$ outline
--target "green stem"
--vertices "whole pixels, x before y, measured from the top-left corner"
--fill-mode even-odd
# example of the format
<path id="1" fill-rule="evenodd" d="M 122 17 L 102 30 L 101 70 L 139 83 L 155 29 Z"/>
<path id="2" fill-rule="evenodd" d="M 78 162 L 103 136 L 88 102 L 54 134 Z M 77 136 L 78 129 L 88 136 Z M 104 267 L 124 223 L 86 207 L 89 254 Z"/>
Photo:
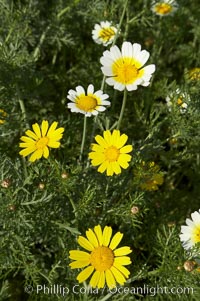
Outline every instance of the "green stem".
<path id="1" fill-rule="evenodd" d="M 121 28 L 125 13 L 127 8 L 128 2 L 130 0 L 126 0 L 126 1 L 124 5 L 123 11 L 120 19 L 119 25 L 117 29 L 117 32 L 115 36 L 113 41 L 112 46 L 114 46 L 119 35 L 120 30 Z"/>
<path id="2" fill-rule="evenodd" d="M 83 129 L 82 140 L 80 153 L 79 160 L 82 161 L 82 157 L 84 148 L 86 133 L 86 130 L 87 118 L 88 117 L 84 116 L 84 124 Z"/>
<path id="3" fill-rule="evenodd" d="M 23 121 L 26 121 L 27 117 L 26 119 L 26 111 L 25 107 L 24 102 L 23 100 L 19 99 L 19 103 L 22 114 L 22 117 Z"/>
<path id="4" fill-rule="evenodd" d="M 125 108 L 126 104 L 127 96 L 127 89 L 125 88 L 124 92 L 123 101 L 120 114 L 117 126 L 117 129 L 119 129 L 121 124 Z"/>

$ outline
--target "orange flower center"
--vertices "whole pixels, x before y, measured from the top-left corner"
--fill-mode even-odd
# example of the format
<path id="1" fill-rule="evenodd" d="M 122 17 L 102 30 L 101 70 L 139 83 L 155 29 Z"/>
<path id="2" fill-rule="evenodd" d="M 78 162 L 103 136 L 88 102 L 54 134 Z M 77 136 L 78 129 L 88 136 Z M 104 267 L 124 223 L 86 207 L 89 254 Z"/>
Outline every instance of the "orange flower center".
<path id="1" fill-rule="evenodd" d="M 109 41 L 115 34 L 114 30 L 111 28 L 103 28 L 99 33 L 99 37 L 105 42 Z"/>
<path id="2" fill-rule="evenodd" d="M 100 246 L 96 248 L 91 252 L 90 262 L 91 264 L 97 271 L 102 272 L 107 270 L 111 268 L 113 264 L 114 260 L 114 256 L 113 251 L 109 248 L 104 246 Z"/>
<path id="3" fill-rule="evenodd" d="M 49 139 L 48 137 L 43 137 L 39 139 L 36 143 L 36 148 L 39 149 L 43 149 L 47 146 Z"/>
<path id="4" fill-rule="evenodd" d="M 93 96 L 88 96 L 82 95 L 84 96 L 79 96 L 76 101 L 76 105 L 79 109 L 84 111 L 87 112 L 93 111 L 96 108 L 97 104 L 97 99 Z"/>
<path id="5" fill-rule="evenodd" d="M 105 151 L 105 156 L 108 161 L 111 162 L 117 161 L 118 158 L 120 153 L 119 151 L 120 150 L 115 147 L 115 146 L 112 146 L 108 147 Z"/>
<path id="6" fill-rule="evenodd" d="M 172 10 L 172 6 L 170 4 L 164 3 L 160 3 L 162 4 L 157 4 L 155 8 L 156 12 L 163 15 L 170 13 Z"/>

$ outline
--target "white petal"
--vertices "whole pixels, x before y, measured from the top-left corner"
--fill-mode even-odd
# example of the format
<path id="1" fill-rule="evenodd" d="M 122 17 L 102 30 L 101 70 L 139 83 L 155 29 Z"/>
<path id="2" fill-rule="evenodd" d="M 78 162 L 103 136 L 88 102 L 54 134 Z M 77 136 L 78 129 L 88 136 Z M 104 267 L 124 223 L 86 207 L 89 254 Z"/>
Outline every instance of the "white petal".
<path id="1" fill-rule="evenodd" d="M 122 57 L 122 55 L 118 47 L 115 45 L 116 46 L 112 46 L 110 50 L 112 57 L 114 60 L 117 60 Z"/>
<path id="2" fill-rule="evenodd" d="M 111 68 L 109 67 L 101 67 L 101 69 L 104 75 L 109 76 L 113 76 L 113 73 Z"/>
<path id="3" fill-rule="evenodd" d="M 123 91 L 125 89 L 125 85 L 121 83 L 117 82 L 115 82 L 114 87 L 114 89 L 121 91 Z"/>
<path id="4" fill-rule="evenodd" d="M 151 74 L 155 72 L 155 68 L 156 69 L 154 64 L 150 64 L 152 65 L 149 65 L 145 67 L 142 69 L 144 72 L 144 74 Z"/>
<path id="5" fill-rule="evenodd" d="M 136 86 L 134 82 L 133 84 L 130 84 L 126 85 L 126 87 L 128 91 L 132 91 L 137 90 L 137 84 Z"/>
<path id="6" fill-rule="evenodd" d="M 78 95 L 85 94 L 85 91 L 83 87 L 81 86 L 77 86 L 76 89 Z"/>
<path id="7" fill-rule="evenodd" d="M 112 78 L 107 78 L 106 81 L 107 84 L 111 86 L 112 86 L 117 82 Z"/>
<path id="8" fill-rule="evenodd" d="M 108 67 L 112 66 L 112 65 L 114 61 L 112 58 L 106 56 L 102 56 L 100 59 L 100 61 L 103 66 L 107 66 Z"/>
<path id="9" fill-rule="evenodd" d="M 124 42 L 122 45 L 122 56 L 125 57 L 131 57 L 132 59 L 133 55 L 133 48 L 131 43 L 129 42 Z"/>
<path id="10" fill-rule="evenodd" d="M 93 94 L 94 92 L 94 86 L 91 84 L 90 84 L 87 89 L 87 94 Z"/>
<path id="11" fill-rule="evenodd" d="M 139 55 L 135 57 L 137 61 L 138 60 L 142 65 L 142 66 L 146 63 L 149 58 L 150 54 L 148 51 L 144 50 L 142 50 L 139 54 Z"/>
<path id="12" fill-rule="evenodd" d="M 140 53 L 141 49 L 141 45 L 137 43 L 135 43 L 132 45 L 133 49 L 133 57 L 139 56 L 137 55 Z"/>

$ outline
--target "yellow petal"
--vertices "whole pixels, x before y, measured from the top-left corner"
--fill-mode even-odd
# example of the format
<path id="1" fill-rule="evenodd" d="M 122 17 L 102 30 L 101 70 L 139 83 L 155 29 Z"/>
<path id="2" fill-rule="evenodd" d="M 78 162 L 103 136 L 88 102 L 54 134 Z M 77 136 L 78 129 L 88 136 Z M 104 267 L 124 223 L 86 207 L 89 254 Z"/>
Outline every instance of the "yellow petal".
<path id="1" fill-rule="evenodd" d="M 132 145 L 127 145 L 125 146 L 120 149 L 120 153 L 128 153 L 132 151 L 133 149 Z"/>
<path id="2" fill-rule="evenodd" d="M 33 130 L 37 137 L 40 138 L 41 138 L 41 131 L 39 125 L 36 123 L 32 125 Z"/>
<path id="3" fill-rule="evenodd" d="M 123 256 L 131 253 L 133 251 L 129 248 L 131 247 L 123 246 L 125 247 L 121 247 L 115 250 L 114 252 L 115 256 Z"/>
<path id="4" fill-rule="evenodd" d="M 119 139 L 117 143 L 116 142 L 116 146 L 118 149 L 122 148 L 127 141 L 128 140 L 128 136 L 126 134 L 122 134 Z"/>
<path id="5" fill-rule="evenodd" d="M 98 172 L 102 173 L 107 169 L 108 165 L 108 161 L 103 162 L 100 166 L 99 165 Z"/>
<path id="6" fill-rule="evenodd" d="M 43 150 L 43 154 L 44 158 L 48 158 L 49 156 L 49 150 L 47 146 L 45 146 L 45 148 Z"/>
<path id="7" fill-rule="evenodd" d="M 35 151 L 34 152 L 29 159 L 30 162 L 34 162 L 36 160 L 41 158 L 43 153 L 43 150 L 39 149 L 38 149 Z"/>
<path id="8" fill-rule="evenodd" d="M 109 288 L 113 288 L 116 287 L 116 283 L 113 275 L 111 271 L 109 269 L 105 271 L 106 281 L 107 284 Z"/>
<path id="9" fill-rule="evenodd" d="M 54 140 L 49 139 L 49 140 L 47 145 L 52 148 L 59 148 L 60 146 L 60 142 L 57 142 Z"/>
<path id="10" fill-rule="evenodd" d="M 97 238 L 93 231 L 90 229 L 87 231 L 86 230 L 86 235 L 89 241 L 95 248 L 99 246 Z"/>
<path id="11" fill-rule="evenodd" d="M 112 145 L 111 140 L 111 136 L 112 138 L 111 133 L 109 130 L 107 130 L 103 132 L 103 134 L 104 138 L 108 145 Z"/>
<path id="12" fill-rule="evenodd" d="M 113 237 L 109 246 L 110 249 L 114 250 L 118 245 L 122 239 L 123 238 L 123 234 L 119 232 L 117 232 Z"/>
<path id="13" fill-rule="evenodd" d="M 103 153 L 105 149 L 103 146 L 96 144 L 92 144 L 91 147 L 92 151 L 96 152 Z"/>
<path id="14" fill-rule="evenodd" d="M 94 137 L 96 138 L 95 139 L 97 143 L 101 146 L 105 148 L 109 147 L 108 146 L 107 142 L 104 140 L 102 136 L 98 135 Z"/>
<path id="15" fill-rule="evenodd" d="M 120 135 L 120 131 L 118 130 L 114 130 L 112 134 L 111 140 L 111 144 L 115 146 L 117 146 L 119 142 Z"/>
<path id="16" fill-rule="evenodd" d="M 126 256 L 121 256 L 123 257 L 115 257 L 114 262 L 115 263 L 121 265 L 127 265 L 131 264 L 131 262 L 130 257 Z"/>
<path id="17" fill-rule="evenodd" d="M 98 284 L 100 277 L 100 272 L 99 271 L 95 271 L 90 281 L 91 288 L 92 287 L 94 288 L 98 286 Z"/>
<path id="18" fill-rule="evenodd" d="M 35 148 L 30 148 L 32 147 L 28 148 L 27 148 L 20 151 L 19 154 L 25 157 L 29 155 L 30 154 L 35 151 Z"/>
<path id="19" fill-rule="evenodd" d="M 70 269 L 82 268 L 87 266 L 87 264 L 88 266 L 90 262 L 86 261 L 75 261 L 73 262 L 68 265 L 72 268 Z"/>
<path id="20" fill-rule="evenodd" d="M 118 160 L 119 165 L 123 168 L 126 169 L 127 169 L 129 165 L 128 162 L 131 160 L 131 156 L 127 154 L 120 154 Z"/>
<path id="21" fill-rule="evenodd" d="M 55 131 L 51 133 L 51 134 L 50 136 L 48 132 L 48 137 L 53 138 L 56 140 L 57 140 L 61 139 L 63 135 L 64 129 L 65 128 L 61 127 L 59 128 L 55 130 L 53 130 Z"/>
<path id="22" fill-rule="evenodd" d="M 109 245 L 112 234 L 112 228 L 107 226 L 106 225 L 103 231 L 103 246 L 107 246 Z"/>
<path id="23" fill-rule="evenodd" d="M 83 261 L 87 260 L 89 263 L 90 255 L 90 254 L 86 252 L 78 250 L 72 250 L 68 253 L 70 254 L 69 258 L 73 260 Z"/>
<path id="24" fill-rule="evenodd" d="M 41 129 L 42 133 L 42 137 L 45 137 L 48 129 L 49 124 L 48 126 L 48 121 L 44 120 L 42 122 Z"/>
<path id="25" fill-rule="evenodd" d="M 35 142 L 32 138 L 24 136 L 23 136 L 19 139 L 21 140 L 28 143 L 30 142 L 34 142 L 35 144 Z M 32 131 L 28 130 L 35 135 L 37 141 L 37 139 L 38 139 L 36 135 L 32 132 Z M 28 132 L 27 130 L 26 133 Z"/>
<path id="26" fill-rule="evenodd" d="M 103 240 L 103 235 L 102 230 L 100 225 L 98 225 L 94 227 L 94 231 L 97 237 L 99 244 L 99 246 L 102 246 Z"/>
<path id="27" fill-rule="evenodd" d="M 91 162 L 93 166 L 97 166 L 104 162 L 105 160 L 105 156 L 102 154 L 99 155 L 99 154 L 92 152 L 94 153 L 89 153 L 89 158 L 92 159 L 92 162 Z"/>
<path id="28" fill-rule="evenodd" d="M 117 268 L 123 275 L 124 273 L 124 275 L 127 279 L 130 274 L 130 271 L 128 269 L 121 265 L 116 263 L 115 261 L 113 265 L 113 266 Z"/>
<path id="29" fill-rule="evenodd" d="M 98 288 L 104 288 L 105 284 L 105 272 L 103 271 L 99 273 L 101 274 L 100 275 L 98 284 Z"/>
<path id="30" fill-rule="evenodd" d="M 35 142 L 27 142 L 25 143 L 20 143 L 19 146 L 23 148 L 31 148 L 35 147 Z"/>
<path id="31" fill-rule="evenodd" d="M 107 170 L 107 176 L 112 176 L 114 172 L 112 166 L 112 164 L 108 163 Z"/>
<path id="32" fill-rule="evenodd" d="M 47 137 L 51 137 L 51 136 L 55 130 L 58 124 L 58 122 L 53 122 L 50 127 L 47 134 Z"/>
<path id="33" fill-rule="evenodd" d="M 94 249 L 94 248 L 92 244 L 84 237 L 83 236 L 79 236 L 78 239 L 78 243 L 85 249 L 89 251 L 95 250 Z"/>
<path id="34" fill-rule="evenodd" d="M 111 272 L 112 272 L 117 282 L 122 285 L 126 282 L 126 280 L 123 274 L 113 266 L 111 268 Z"/>
<path id="35" fill-rule="evenodd" d="M 38 138 L 36 134 L 32 131 L 31 130 L 27 130 L 25 133 L 26 135 L 34 139 L 34 140 L 38 140 Z M 29 137 L 29 139 L 30 139 L 30 138 Z"/>
<path id="36" fill-rule="evenodd" d="M 90 277 L 90 276 L 94 270 L 94 267 L 93 266 L 89 266 L 86 268 L 81 272 L 79 274 L 77 277 L 77 279 L 79 282 L 79 283 L 83 282 Z"/>
<path id="37" fill-rule="evenodd" d="M 121 168 L 119 164 L 120 163 L 113 161 L 115 162 L 111 162 L 112 169 L 115 174 L 120 174 L 121 172 Z"/>

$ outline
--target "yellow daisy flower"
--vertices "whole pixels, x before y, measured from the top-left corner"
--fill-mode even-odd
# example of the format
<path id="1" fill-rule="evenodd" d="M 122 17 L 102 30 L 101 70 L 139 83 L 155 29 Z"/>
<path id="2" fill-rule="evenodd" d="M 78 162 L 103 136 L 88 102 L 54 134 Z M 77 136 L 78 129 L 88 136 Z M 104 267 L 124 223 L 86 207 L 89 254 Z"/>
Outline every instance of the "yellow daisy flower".
<path id="1" fill-rule="evenodd" d="M 49 157 L 49 148 L 59 148 L 60 144 L 59 140 L 61 139 L 63 135 L 64 129 L 63 127 L 56 129 L 58 123 L 57 122 L 53 122 L 50 127 L 49 129 L 49 125 L 47 120 L 42 120 L 41 129 L 38 123 L 36 123 L 32 125 L 33 131 L 29 130 L 25 132 L 27 136 L 23 136 L 20 138 L 23 142 L 19 144 L 20 148 L 25 148 L 18 153 L 24 157 L 25 157 L 32 153 L 33 153 L 29 159 L 30 162 L 34 162 L 35 160 L 40 159 L 43 155 L 44 159 Z"/>
<path id="2" fill-rule="evenodd" d="M 164 0 L 160 1 L 153 1 L 152 4 L 151 10 L 156 14 L 160 16 L 166 16 L 172 14 L 176 11 L 178 6 L 176 1 L 172 0 Z"/>
<path id="3" fill-rule="evenodd" d="M 124 145 L 129 137 L 125 134 L 120 135 L 120 131 L 115 129 L 111 135 L 110 129 L 103 132 L 103 137 L 99 135 L 96 136 L 95 139 L 98 144 L 92 144 L 92 152 L 89 153 L 89 158 L 92 160 L 91 163 L 94 167 L 99 165 L 98 172 L 102 173 L 105 171 L 107 172 L 107 176 L 111 176 L 114 174 L 121 174 L 121 168 L 126 169 L 128 168 L 131 157 L 128 153 L 132 151 L 133 148 L 132 145 Z"/>
<path id="4" fill-rule="evenodd" d="M 82 271 L 81 271 L 77 277 L 77 280 L 81 283 L 86 280 L 92 275 L 90 282 L 91 287 L 103 288 L 106 283 L 109 288 L 115 288 L 117 283 L 123 285 L 126 281 L 129 276 L 130 272 L 123 266 L 131 264 L 130 257 L 126 256 L 133 251 L 127 246 L 118 248 L 116 249 L 122 239 L 123 233 L 117 232 L 111 240 L 112 232 L 112 228 L 107 226 L 104 227 L 103 232 L 100 225 L 94 226 L 94 231 L 90 228 L 86 233 L 87 238 L 80 236 L 78 238 L 78 244 L 89 252 L 78 250 L 73 250 L 69 252 L 70 254 L 69 258 L 76 261 L 74 261 L 68 265 L 72 268 L 70 269 L 82 268 L 87 267 Z"/>
<path id="5" fill-rule="evenodd" d="M 0 119 L 0 124 L 4 124 L 5 123 L 5 119 L 7 115 L 7 113 L 2 109 L 0 109 L 0 117 L 3 119 Z"/>
<path id="6" fill-rule="evenodd" d="M 112 43 L 114 39 L 117 32 L 117 28 L 113 26 L 112 25 L 109 21 L 103 21 L 99 23 L 101 24 L 95 24 L 95 26 L 92 32 L 92 37 L 94 41 L 98 44 L 102 44 L 105 46 L 106 46 Z"/>
<path id="7" fill-rule="evenodd" d="M 128 91 L 132 91 L 137 89 L 138 85 L 147 86 L 150 84 L 150 80 L 152 75 L 155 71 L 155 65 L 153 64 L 143 67 L 149 58 L 150 55 L 148 51 L 144 50 L 141 50 L 141 45 L 136 43 L 133 44 L 129 42 L 123 42 L 122 46 L 121 51 L 116 45 L 111 47 L 109 52 L 108 50 L 104 51 L 103 56 L 99 59 L 102 65 L 101 69 L 104 75 L 107 76 L 106 83 L 111 86 L 120 91 L 127 89 Z"/>

